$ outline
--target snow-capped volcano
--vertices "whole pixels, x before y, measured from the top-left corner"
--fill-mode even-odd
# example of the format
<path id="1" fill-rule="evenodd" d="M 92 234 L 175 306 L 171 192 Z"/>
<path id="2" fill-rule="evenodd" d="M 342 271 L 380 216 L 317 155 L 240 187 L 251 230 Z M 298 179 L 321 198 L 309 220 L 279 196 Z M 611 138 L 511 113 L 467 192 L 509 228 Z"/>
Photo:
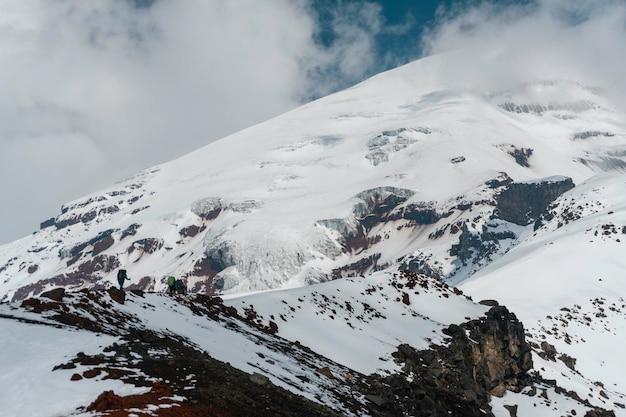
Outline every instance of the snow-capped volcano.
<path id="1" fill-rule="evenodd" d="M 257 384 L 277 386 L 330 409 L 313 415 L 400 415 L 443 395 L 452 395 L 451 403 L 436 404 L 454 415 L 553 415 L 624 416 L 626 391 L 620 347 L 625 344 L 626 314 L 623 248 L 626 231 L 626 114 L 610 102 L 600 89 L 579 80 L 523 80 L 508 88 L 491 91 L 451 88 L 437 75 L 448 65 L 461 65 L 459 54 L 434 56 L 376 76 L 363 83 L 217 141 L 179 159 L 148 169 L 105 190 L 66 204 L 59 215 L 42 223 L 40 231 L 0 248 L 0 316 L 13 324 L 3 329 L 34 360 L 58 370 L 79 368 L 86 379 L 96 371 L 119 375 L 119 366 L 136 383 L 152 383 L 168 370 L 150 365 L 150 352 L 175 364 L 178 379 L 164 404 L 149 403 L 152 408 L 180 406 L 187 400 L 217 402 L 221 395 L 208 395 L 201 376 L 180 371 L 179 363 L 189 353 L 206 367 L 205 354 L 254 375 Z M 121 337 L 97 342 L 64 328 L 60 337 L 72 338 L 88 355 L 59 350 L 49 360 L 37 357 L 27 327 L 58 325 Z M 84 398 L 63 404 L 63 411 L 86 406 L 103 387 L 140 392 L 106 378 L 79 391 Z M 171 299 L 161 294 L 169 274 L 187 279 L 191 296 Z M 112 288 L 119 268 L 129 270 L 131 296 Z M 16 350 L 2 366 L 15 371 Z M 93 370 L 91 351 L 106 365 Z M 450 383 L 453 391 L 437 391 Z M 219 293 L 225 300 L 205 297 Z M 34 332 L 48 338 L 48 330 Z"/>
<path id="2" fill-rule="evenodd" d="M 449 90 L 436 78 L 441 67 L 454 64 L 455 54 L 424 59 L 376 76 L 360 84 L 210 144 L 186 156 L 145 171 L 110 188 L 64 205 L 60 215 L 43 223 L 41 231 L 1 248 L 0 273 L 4 298 L 20 299 L 58 284 L 75 289 L 109 285 L 118 267 L 126 268 L 134 284 L 143 289 L 163 289 L 165 275 L 188 277 L 192 290 L 231 293 L 298 286 L 344 276 L 352 276 L 410 261 L 430 274 L 459 281 L 482 265 L 489 262 L 485 259 L 472 260 L 449 254 L 462 235 L 481 231 L 497 206 L 496 198 L 508 184 L 558 176 L 570 177 L 575 185 L 601 171 L 621 171 L 624 166 L 626 117 L 592 86 L 567 80 L 542 80 L 522 83 L 506 91 Z M 487 257 L 494 258 L 513 244 L 511 239 L 495 248 Z"/>

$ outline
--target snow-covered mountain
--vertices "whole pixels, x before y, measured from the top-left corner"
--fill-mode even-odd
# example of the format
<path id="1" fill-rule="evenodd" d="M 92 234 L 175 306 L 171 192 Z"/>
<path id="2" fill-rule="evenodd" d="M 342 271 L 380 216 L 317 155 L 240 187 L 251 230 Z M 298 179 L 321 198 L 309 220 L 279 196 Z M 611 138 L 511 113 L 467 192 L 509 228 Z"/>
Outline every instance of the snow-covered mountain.
<path id="1" fill-rule="evenodd" d="M 33 401 L 32 410 L 11 399 L 19 393 L 9 390 L 3 403 L 16 404 L 13 415 L 66 415 L 90 404 L 103 391 L 147 395 L 143 387 L 165 380 L 169 401 L 145 403 L 155 410 L 182 406 L 192 399 L 241 416 L 204 394 L 206 381 L 195 372 L 178 370 L 176 382 L 150 363 L 148 351 L 179 366 L 180 353 L 207 355 L 254 376 L 263 388 L 268 386 L 311 400 L 309 415 L 425 415 L 410 407 L 443 397 L 451 415 L 541 416 L 564 415 L 626 415 L 626 388 L 620 348 L 626 343 L 626 291 L 623 250 L 626 229 L 626 116 L 601 90 L 580 80 L 523 80 L 503 91 L 452 89 L 438 76 L 445 66 L 462 65 L 460 54 L 429 57 L 374 77 L 362 83 L 225 138 L 178 159 L 147 170 L 112 187 L 70 203 L 32 235 L 0 247 L 0 290 L 3 344 L 17 347 L 1 362 L 7 384 L 14 378 L 24 384 L 42 377 L 64 380 L 59 389 L 76 390 L 76 395 L 48 413 L 50 403 Z M 191 296 L 172 299 L 162 294 L 168 274 L 187 279 Z M 123 298 L 113 287 L 118 268 L 127 268 L 134 292 Z M 18 378 L 21 353 L 44 369 Z M 38 357 L 38 339 L 59 340 L 45 357 Z M 84 355 L 104 361 L 95 379 L 84 376 L 95 367 Z M 37 296 L 58 286 L 69 292 L 62 296 Z M 46 384 L 34 388 L 33 395 L 58 393 Z M 84 377 L 79 382 L 68 382 L 74 372 Z M 110 369 L 129 371 L 122 379 Z M 225 301 L 205 297 L 219 293 Z M 62 348 L 60 339 L 74 341 Z"/>
<path id="2" fill-rule="evenodd" d="M 125 267 L 137 288 L 162 290 L 165 276 L 187 277 L 194 291 L 205 292 L 220 288 L 225 294 L 297 286 L 379 270 L 404 262 L 444 278 L 460 281 L 476 269 L 465 264 L 483 265 L 516 243 L 510 239 L 497 243 L 483 259 L 469 260 L 449 252 L 464 234 L 468 238 L 488 227 L 514 229 L 492 217 L 498 197 L 510 182 L 534 182 L 560 175 L 578 184 L 600 172 L 621 172 L 625 166 L 626 116 L 603 97 L 602 92 L 577 82 L 546 80 L 527 82 L 505 92 L 450 91 L 436 79 L 439 68 L 457 59 L 456 55 L 431 57 L 376 76 L 360 84 L 223 139 L 176 160 L 145 171 L 110 188 L 65 205 L 59 215 L 43 223 L 41 231 L 0 248 L 0 288 L 6 299 L 20 299 L 59 284 L 75 289 L 109 285 L 118 267 Z M 568 189 L 565 183 L 548 196 L 553 197 Z M 525 226 L 524 217 L 504 217 Z M 528 222 L 541 213 L 531 212 Z"/>

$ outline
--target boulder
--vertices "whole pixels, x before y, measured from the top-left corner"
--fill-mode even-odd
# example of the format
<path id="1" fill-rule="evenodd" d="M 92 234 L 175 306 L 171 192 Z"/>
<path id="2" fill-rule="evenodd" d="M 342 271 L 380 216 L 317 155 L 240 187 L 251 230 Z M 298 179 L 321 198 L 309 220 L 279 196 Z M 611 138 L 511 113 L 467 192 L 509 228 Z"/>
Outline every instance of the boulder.
<path id="1" fill-rule="evenodd" d="M 65 295 L 65 288 L 60 287 L 42 293 L 39 297 L 44 297 L 50 299 L 54 301 L 61 302 L 63 298 Z"/>
<path id="2" fill-rule="evenodd" d="M 107 290 L 107 291 L 111 298 L 115 301 L 120 304 L 124 304 L 125 300 L 125 292 L 113 287 L 112 287 Z"/>
<path id="3" fill-rule="evenodd" d="M 250 377 L 250 381 L 256 384 L 261 386 L 265 386 L 269 384 L 270 382 L 269 378 L 263 375 L 257 373 L 253 373 Z"/>
<path id="4" fill-rule="evenodd" d="M 316 372 L 330 379 L 334 379 L 334 376 L 328 366 L 324 366 L 324 367 L 316 369 Z"/>
<path id="5" fill-rule="evenodd" d="M 545 341 L 542 341 L 540 347 L 541 345 L 542 352 L 539 353 L 539 356 L 545 359 L 553 361 L 556 361 L 556 356 L 558 352 L 555 347 L 551 344 Z"/>

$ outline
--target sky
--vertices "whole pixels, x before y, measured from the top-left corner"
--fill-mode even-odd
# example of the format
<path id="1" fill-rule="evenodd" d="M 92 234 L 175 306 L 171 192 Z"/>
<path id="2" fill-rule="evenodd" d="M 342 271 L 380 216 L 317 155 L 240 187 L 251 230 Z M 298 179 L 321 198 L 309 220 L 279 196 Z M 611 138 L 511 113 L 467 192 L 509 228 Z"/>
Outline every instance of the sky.
<path id="1" fill-rule="evenodd" d="M 62 204 L 110 185 L 148 167 L 174 159 L 222 137 L 282 113 L 314 99 L 352 85 L 372 75 L 425 56 L 460 49 L 476 51 L 464 68 L 451 68 L 445 74 L 451 85 L 495 88 L 539 72 L 545 77 L 588 77 L 610 86 L 616 97 L 624 96 L 622 77 L 626 6 L 623 1 L 603 0 L 462 1 L 354 0 L 223 0 L 170 2 L 163 0 L 98 0 L 92 1 L 0 0 L 0 195 L 0 243 L 9 242 L 37 230 L 41 222 L 60 213 Z"/>

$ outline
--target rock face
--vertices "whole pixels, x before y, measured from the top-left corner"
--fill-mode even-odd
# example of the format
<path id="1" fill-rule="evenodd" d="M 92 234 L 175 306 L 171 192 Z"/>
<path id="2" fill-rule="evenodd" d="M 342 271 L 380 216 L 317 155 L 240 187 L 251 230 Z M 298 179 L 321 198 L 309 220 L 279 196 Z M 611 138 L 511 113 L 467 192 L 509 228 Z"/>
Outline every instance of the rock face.
<path id="1" fill-rule="evenodd" d="M 502 396 L 506 390 L 519 391 L 531 379 L 526 373 L 532 368 L 531 349 L 524 336 L 524 328 L 515 315 L 502 306 L 495 306 L 488 311 L 485 317 L 458 325 L 452 325 L 443 331 L 451 338 L 447 346 L 433 346 L 428 350 L 418 351 L 406 344 L 400 345 L 394 356 L 396 361 L 403 364 L 403 373 L 382 378 L 374 375 L 368 377 L 369 388 L 365 389 L 366 393 L 376 399 L 375 404 L 386 415 L 407 415 L 422 416 L 441 415 L 464 416 L 493 416 L 488 402 L 491 395 Z"/>
<path id="2" fill-rule="evenodd" d="M 493 203 L 495 207 L 489 212 L 483 214 L 482 219 L 477 218 L 463 224 L 454 224 L 455 231 L 460 231 L 458 242 L 450 246 L 449 254 L 457 259 L 464 268 L 470 264 L 475 271 L 488 264 L 517 244 L 517 226 L 526 226 L 535 223 L 535 227 L 548 216 L 549 207 L 560 195 L 574 187 L 573 181 L 567 177 L 552 177 L 532 182 L 515 183 L 505 173 L 501 180 L 493 180 L 486 183 L 487 186 L 496 190 Z"/>
<path id="3" fill-rule="evenodd" d="M 497 198 L 497 215 L 500 219 L 520 225 L 527 225 L 531 223 L 536 219 L 546 210 L 547 206 L 559 196 L 570 189 L 574 188 L 574 184 L 571 178 L 563 177 L 556 177 L 541 181 L 528 183 L 512 183 L 506 189 L 501 192 Z"/>
<path id="4" fill-rule="evenodd" d="M 493 395 L 500 396 L 507 390 L 515 390 L 520 387 L 518 377 L 522 377 L 532 368 L 531 347 L 525 340 L 523 324 L 517 320 L 516 316 L 503 306 L 495 306 L 489 310 L 484 318 L 473 320 L 458 326 L 453 325 L 443 332 L 452 337 L 450 349 L 455 359 L 462 355 L 466 371 L 465 376 L 472 375 L 472 381 L 462 381 L 475 389 L 476 392 L 488 392 Z"/>

